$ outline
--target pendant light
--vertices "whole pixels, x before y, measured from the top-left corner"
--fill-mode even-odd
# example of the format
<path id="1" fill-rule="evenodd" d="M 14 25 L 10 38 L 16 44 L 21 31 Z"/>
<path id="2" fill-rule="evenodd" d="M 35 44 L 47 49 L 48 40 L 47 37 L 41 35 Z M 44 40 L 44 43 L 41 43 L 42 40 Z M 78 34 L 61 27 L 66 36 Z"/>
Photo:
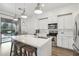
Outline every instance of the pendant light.
<path id="1" fill-rule="evenodd" d="M 25 9 L 25 4 L 24 2 L 24 7 L 23 11 L 21 15 L 21 18 L 27 18 L 26 14 L 24 13 L 26 12 Z"/>
<path id="2" fill-rule="evenodd" d="M 25 13 L 25 7 L 22 14 L 21 13 L 21 18 L 27 18 L 26 14 Z"/>
<path id="3" fill-rule="evenodd" d="M 18 19 L 16 13 L 16 3 L 15 6 L 15 10 L 14 21 L 18 21 Z"/>
<path id="4" fill-rule="evenodd" d="M 14 20 L 17 21 L 18 21 L 17 15 L 15 13 Z"/>
<path id="5" fill-rule="evenodd" d="M 41 8 L 41 7 L 40 3 L 37 3 L 37 7 L 36 5 L 34 12 L 36 14 L 42 14 L 43 12 Z"/>

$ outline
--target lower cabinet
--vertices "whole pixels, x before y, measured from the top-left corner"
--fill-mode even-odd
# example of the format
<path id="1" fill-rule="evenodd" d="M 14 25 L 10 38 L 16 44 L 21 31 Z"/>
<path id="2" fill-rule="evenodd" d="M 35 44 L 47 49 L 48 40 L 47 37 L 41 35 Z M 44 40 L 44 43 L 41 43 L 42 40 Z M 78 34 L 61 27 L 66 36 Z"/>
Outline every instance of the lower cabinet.
<path id="1" fill-rule="evenodd" d="M 62 38 L 59 36 L 57 36 L 57 45 L 58 47 L 62 47 Z"/>
<path id="2" fill-rule="evenodd" d="M 73 42 L 73 37 L 71 37 L 69 41 L 69 46 L 68 47 L 69 49 L 73 49 L 73 45 L 74 41 Z"/>
<path id="3" fill-rule="evenodd" d="M 69 44 L 68 45 L 69 41 L 68 43 L 69 39 L 68 41 L 67 37 L 65 37 L 61 40 L 64 41 L 62 43 L 62 47 L 67 48 L 68 48 Z"/>
<path id="4" fill-rule="evenodd" d="M 58 35 L 57 38 L 57 46 L 60 47 L 69 49 L 73 49 L 72 44 L 73 46 L 73 37 L 69 36 L 62 36 Z"/>

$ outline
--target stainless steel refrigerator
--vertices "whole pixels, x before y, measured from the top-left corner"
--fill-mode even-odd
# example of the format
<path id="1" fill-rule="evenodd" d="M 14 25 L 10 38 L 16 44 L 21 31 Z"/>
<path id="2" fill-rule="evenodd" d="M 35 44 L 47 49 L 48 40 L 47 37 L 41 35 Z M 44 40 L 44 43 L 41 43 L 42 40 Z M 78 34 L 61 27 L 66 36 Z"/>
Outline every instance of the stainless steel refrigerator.
<path id="1" fill-rule="evenodd" d="M 79 53 L 79 14 L 75 17 L 74 21 L 75 19 L 74 28 L 74 38 L 73 41 L 74 39 L 73 48 L 74 52 Z M 79 55 L 79 54 L 78 53 L 78 55 Z"/>

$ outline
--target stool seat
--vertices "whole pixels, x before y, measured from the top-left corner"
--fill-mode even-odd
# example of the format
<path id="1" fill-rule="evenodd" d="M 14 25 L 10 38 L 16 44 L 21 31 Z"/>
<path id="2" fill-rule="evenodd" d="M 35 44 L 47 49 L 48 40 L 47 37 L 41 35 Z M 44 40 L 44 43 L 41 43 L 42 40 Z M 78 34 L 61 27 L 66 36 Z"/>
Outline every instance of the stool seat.
<path id="1" fill-rule="evenodd" d="M 32 47 L 24 47 L 25 50 L 31 52 L 37 51 L 36 50 L 36 49 Z"/>

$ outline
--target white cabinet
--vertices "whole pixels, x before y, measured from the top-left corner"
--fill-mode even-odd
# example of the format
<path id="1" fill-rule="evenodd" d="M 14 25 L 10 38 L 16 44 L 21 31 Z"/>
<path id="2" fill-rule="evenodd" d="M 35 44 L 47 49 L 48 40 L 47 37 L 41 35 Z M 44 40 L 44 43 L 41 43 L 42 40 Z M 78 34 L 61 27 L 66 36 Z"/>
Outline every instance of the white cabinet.
<path id="1" fill-rule="evenodd" d="M 58 29 L 72 29 L 74 25 L 74 20 L 72 15 L 66 15 L 68 16 L 64 16 L 58 17 Z"/>
<path id="2" fill-rule="evenodd" d="M 72 45 L 73 43 L 73 38 L 72 37 L 64 36 L 60 36 L 58 37 L 57 38 L 57 46 L 62 47 L 62 48 L 73 49 Z"/>
<path id="3" fill-rule="evenodd" d="M 67 48 L 68 48 L 68 39 L 65 37 L 63 37 L 62 42 L 62 47 Z"/>
<path id="4" fill-rule="evenodd" d="M 60 36 L 59 37 L 57 40 L 57 45 L 60 47 L 64 48 L 68 48 L 68 39 L 66 37 Z"/>
<path id="5" fill-rule="evenodd" d="M 62 38 L 61 37 L 57 37 L 57 46 L 61 47 L 62 45 Z"/>
<path id="6" fill-rule="evenodd" d="M 57 21 L 56 17 L 54 18 L 50 18 L 50 17 L 47 19 L 39 20 L 38 23 L 39 29 L 48 29 L 48 24 L 53 23 L 57 23 Z"/>
<path id="7" fill-rule="evenodd" d="M 74 25 L 74 20 L 72 15 L 68 15 L 64 17 L 64 28 L 67 29 L 72 29 Z"/>
<path id="8" fill-rule="evenodd" d="M 64 18 L 63 17 L 59 17 L 58 20 L 58 29 L 63 29 L 63 28 L 64 24 L 63 26 L 64 21 L 63 20 Z"/>
<path id="9" fill-rule="evenodd" d="M 71 15 L 68 15 L 64 16 L 58 17 L 58 32 L 57 41 L 57 45 L 60 47 L 71 49 L 72 49 L 73 39 L 73 29 L 72 31 L 74 24 L 73 16 Z"/>
<path id="10" fill-rule="evenodd" d="M 69 42 L 68 40 L 69 44 L 68 48 L 70 49 L 73 49 L 72 44 L 73 46 L 74 40 L 73 42 L 73 37 L 69 37 Z"/>

